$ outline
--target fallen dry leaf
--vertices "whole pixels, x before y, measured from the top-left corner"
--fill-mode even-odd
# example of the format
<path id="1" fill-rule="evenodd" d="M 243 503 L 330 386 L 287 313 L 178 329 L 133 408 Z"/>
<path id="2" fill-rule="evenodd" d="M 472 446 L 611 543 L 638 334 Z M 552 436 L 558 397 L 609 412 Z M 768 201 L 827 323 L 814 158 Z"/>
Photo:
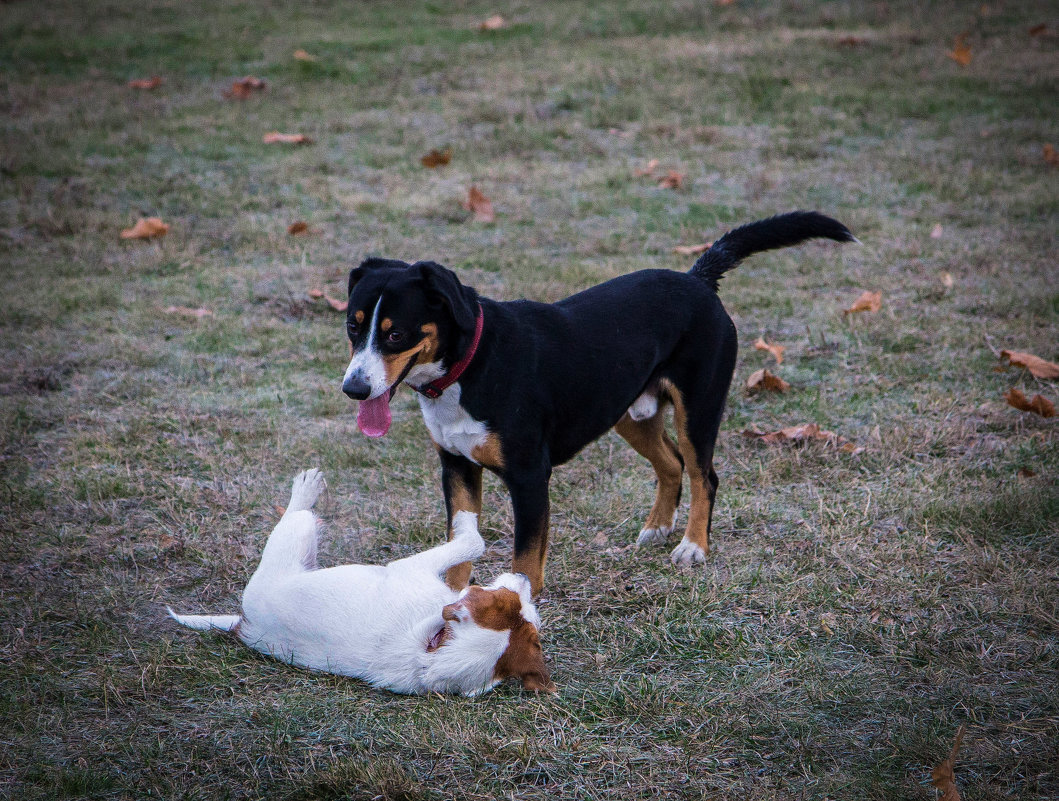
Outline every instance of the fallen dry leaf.
<path id="1" fill-rule="evenodd" d="M 658 167 L 659 163 L 658 159 L 651 159 L 646 166 L 647 167 L 634 169 L 633 173 L 634 177 L 640 177 L 651 176 L 656 168 Z"/>
<path id="2" fill-rule="evenodd" d="M 954 279 L 952 275 L 947 271 L 943 271 L 940 276 L 941 282 L 946 289 L 952 289 L 954 286 Z"/>
<path id="3" fill-rule="evenodd" d="M 427 154 L 421 157 L 420 161 L 423 166 L 431 169 L 450 164 L 452 156 L 452 151 L 450 147 L 443 150 L 431 149 Z"/>
<path id="4" fill-rule="evenodd" d="M 1045 163 L 1054 166 L 1059 166 L 1059 151 L 1051 143 L 1046 143 L 1042 149 L 1042 157 Z"/>
<path id="5" fill-rule="evenodd" d="M 969 47 L 966 43 L 967 33 L 965 32 L 958 35 L 954 41 L 953 50 L 945 52 L 947 56 L 954 61 L 961 67 L 967 67 L 972 59 L 972 53 Z"/>
<path id="6" fill-rule="evenodd" d="M 685 174 L 675 170 L 670 169 L 665 176 L 661 177 L 658 181 L 658 186 L 662 188 L 675 189 L 680 189 L 683 185 L 685 178 Z"/>
<path id="7" fill-rule="evenodd" d="M 475 220 L 484 223 L 492 223 L 495 219 L 495 213 L 491 201 L 476 187 L 472 185 L 468 191 L 468 198 L 463 204 L 464 208 L 472 212 Z"/>
<path id="8" fill-rule="evenodd" d="M 482 31 L 488 31 L 501 29 L 506 27 L 508 23 L 502 15 L 496 14 L 479 23 L 477 27 Z"/>
<path id="9" fill-rule="evenodd" d="M 147 78 L 130 80 L 127 85 L 131 88 L 141 90 L 152 90 L 163 84 L 163 79 L 158 75 Z"/>
<path id="10" fill-rule="evenodd" d="M 1016 475 L 1020 478 L 1025 479 L 1036 477 L 1037 473 L 1033 469 L 1027 468 L 1020 468 Z"/>
<path id="11" fill-rule="evenodd" d="M 1000 355 L 1002 359 L 1007 359 L 1010 365 L 1025 368 L 1035 377 L 1041 379 L 1054 379 L 1059 378 L 1059 364 L 1048 361 L 1029 353 L 1006 350 L 1002 350 Z"/>
<path id="12" fill-rule="evenodd" d="M 711 247 L 713 243 L 702 243 L 704 244 L 690 245 L 678 245 L 673 248 L 673 252 L 682 255 L 695 255 L 703 253 Z"/>
<path id="13" fill-rule="evenodd" d="M 309 53 L 303 49 L 298 49 L 293 52 L 293 57 L 297 60 L 309 62 L 318 60 L 317 58 Z"/>
<path id="14" fill-rule="evenodd" d="M 309 226 L 307 222 L 299 220 L 289 225 L 287 230 L 288 234 L 293 236 L 309 234 L 310 232 Z"/>
<path id="15" fill-rule="evenodd" d="M 1021 411 L 1036 413 L 1041 416 L 1047 418 L 1055 416 L 1056 411 L 1053 403 L 1038 393 L 1031 399 L 1027 399 L 1024 393 L 1016 388 L 1012 388 L 1003 396 L 1009 405 Z"/>
<path id="16" fill-rule="evenodd" d="M 934 224 L 934 226 L 929 236 L 933 239 L 940 239 L 943 235 L 943 227 L 940 223 Z"/>
<path id="17" fill-rule="evenodd" d="M 132 228 L 122 230 L 119 236 L 123 239 L 150 239 L 164 236 L 168 233 L 170 226 L 157 217 L 145 217 L 139 219 Z"/>
<path id="18" fill-rule="evenodd" d="M 843 314 L 847 315 L 851 313 L 861 312 L 865 311 L 870 312 L 878 312 L 881 308 L 881 292 L 874 292 L 865 290 L 858 298 L 848 309 L 844 310 Z"/>
<path id="19" fill-rule="evenodd" d="M 256 92 L 264 91 L 268 85 L 264 80 L 251 76 L 247 76 L 233 82 L 228 90 L 223 93 L 225 97 L 232 99 L 247 99 Z"/>
<path id="20" fill-rule="evenodd" d="M 307 294 L 311 298 L 315 300 L 322 298 L 325 294 L 323 290 L 316 288 L 308 290 Z"/>
<path id="21" fill-rule="evenodd" d="M 967 724 L 963 724 L 958 730 L 953 747 L 948 758 L 935 767 L 932 772 L 932 782 L 937 789 L 941 791 L 940 801 L 960 801 L 960 796 L 955 783 L 954 769 L 955 759 L 961 745 Z"/>
<path id="22" fill-rule="evenodd" d="M 204 308 L 193 308 L 181 306 L 168 306 L 163 311 L 168 314 L 173 314 L 185 317 L 197 319 L 201 319 L 209 316 L 213 316 L 213 312 Z"/>
<path id="23" fill-rule="evenodd" d="M 753 393 L 761 391 L 769 391 L 782 393 L 790 389 L 790 384 L 767 370 L 763 368 L 753 373 L 747 380 L 745 387 L 746 391 Z"/>
<path id="24" fill-rule="evenodd" d="M 857 47 L 866 43 L 866 39 L 862 37 L 853 35 L 847 35 L 839 38 L 837 42 L 840 46 L 851 47 Z"/>
<path id="25" fill-rule="evenodd" d="M 303 134 L 288 134 L 276 132 L 269 132 L 264 135 L 262 141 L 266 144 L 288 144 L 299 145 L 310 144 L 314 141 L 309 137 Z"/>
<path id="26" fill-rule="evenodd" d="M 776 444 L 788 442 L 795 443 L 809 441 L 819 441 L 838 446 L 839 450 L 854 455 L 862 452 L 866 449 L 830 431 L 824 430 L 814 423 L 807 423 L 770 432 L 763 432 L 751 429 L 747 429 L 742 432 L 743 436 L 771 444 Z"/>
<path id="27" fill-rule="evenodd" d="M 759 350 L 766 351 L 772 354 L 776 360 L 776 364 L 782 364 L 786 346 L 766 342 L 763 337 L 759 337 L 754 344 L 754 349 Z"/>
<path id="28" fill-rule="evenodd" d="M 732 5 L 735 3 L 735 0 L 715 0 L 715 5 L 721 7 Z"/>
<path id="29" fill-rule="evenodd" d="M 340 300 L 333 298 L 324 292 L 323 297 L 331 307 L 337 311 L 343 312 L 347 310 L 348 306 L 348 300 Z"/>
<path id="30" fill-rule="evenodd" d="M 1042 23 L 1033 26 L 1028 30 L 1028 34 L 1033 37 L 1040 36 L 1046 32 L 1048 28 L 1047 24 Z"/>

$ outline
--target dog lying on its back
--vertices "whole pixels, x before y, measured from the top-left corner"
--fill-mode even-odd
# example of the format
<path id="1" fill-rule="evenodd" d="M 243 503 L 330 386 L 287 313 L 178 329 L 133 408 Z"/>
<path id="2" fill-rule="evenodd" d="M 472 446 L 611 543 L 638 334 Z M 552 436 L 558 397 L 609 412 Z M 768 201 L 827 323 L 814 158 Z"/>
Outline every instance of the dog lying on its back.
<path id="1" fill-rule="evenodd" d="M 217 629 L 233 633 L 250 647 L 282 661 L 312 669 L 361 678 L 374 685 L 402 693 L 457 693 L 472 696 L 488 690 L 507 677 L 517 677 L 528 690 L 554 692 L 539 641 L 540 619 L 531 598 L 529 581 L 521 574 L 503 574 L 487 587 L 471 586 L 457 594 L 440 579 L 450 567 L 479 557 L 485 549 L 474 514 L 462 513 L 454 518 L 454 537 L 445 544 L 383 566 L 349 565 L 316 569 L 318 521 L 310 510 L 326 485 L 320 470 L 304 471 L 294 479 L 289 505 L 266 543 L 259 566 L 245 588 L 240 615 L 179 615 L 169 609 L 170 615 L 182 625 L 199 630 Z"/>

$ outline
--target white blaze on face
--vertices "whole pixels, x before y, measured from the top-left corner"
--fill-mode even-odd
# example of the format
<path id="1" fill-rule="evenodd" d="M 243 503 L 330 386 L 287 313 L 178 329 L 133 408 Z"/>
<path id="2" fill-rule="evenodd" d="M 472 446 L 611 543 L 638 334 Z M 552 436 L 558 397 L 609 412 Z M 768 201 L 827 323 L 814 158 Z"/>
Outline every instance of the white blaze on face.
<path id="1" fill-rule="evenodd" d="M 344 377 L 344 381 L 355 375 L 360 377 L 369 384 L 370 388 L 369 400 L 377 398 L 389 390 L 384 362 L 378 349 L 376 339 L 377 335 L 378 315 L 382 300 L 381 295 L 372 314 L 368 337 L 364 346 L 359 350 L 354 352 Z"/>

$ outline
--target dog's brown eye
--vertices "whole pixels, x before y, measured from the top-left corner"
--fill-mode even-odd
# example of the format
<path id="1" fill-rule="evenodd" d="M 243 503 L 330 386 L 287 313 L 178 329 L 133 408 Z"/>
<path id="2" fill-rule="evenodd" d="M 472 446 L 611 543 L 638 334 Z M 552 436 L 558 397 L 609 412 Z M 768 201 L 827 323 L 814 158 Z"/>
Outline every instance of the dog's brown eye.
<path id="1" fill-rule="evenodd" d="M 351 339 L 357 337 L 359 330 L 357 324 L 352 322 L 347 322 L 347 334 Z"/>
<path id="2" fill-rule="evenodd" d="M 404 339 L 404 333 L 400 331 L 393 330 L 388 334 L 387 338 L 387 342 L 391 344 L 397 344 L 401 343 Z"/>

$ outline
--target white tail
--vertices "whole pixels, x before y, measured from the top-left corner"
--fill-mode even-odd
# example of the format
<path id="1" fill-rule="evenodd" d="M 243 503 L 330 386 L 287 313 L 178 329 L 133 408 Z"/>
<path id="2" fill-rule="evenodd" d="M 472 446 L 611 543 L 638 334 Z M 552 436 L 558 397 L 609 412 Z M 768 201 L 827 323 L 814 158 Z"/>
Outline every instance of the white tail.
<path id="1" fill-rule="evenodd" d="M 228 632 L 234 630 L 242 619 L 240 615 L 179 615 L 167 606 L 167 610 L 170 616 L 179 623 L 189 628 L 202 631 L 209 630 L 218 630 Z"/>

